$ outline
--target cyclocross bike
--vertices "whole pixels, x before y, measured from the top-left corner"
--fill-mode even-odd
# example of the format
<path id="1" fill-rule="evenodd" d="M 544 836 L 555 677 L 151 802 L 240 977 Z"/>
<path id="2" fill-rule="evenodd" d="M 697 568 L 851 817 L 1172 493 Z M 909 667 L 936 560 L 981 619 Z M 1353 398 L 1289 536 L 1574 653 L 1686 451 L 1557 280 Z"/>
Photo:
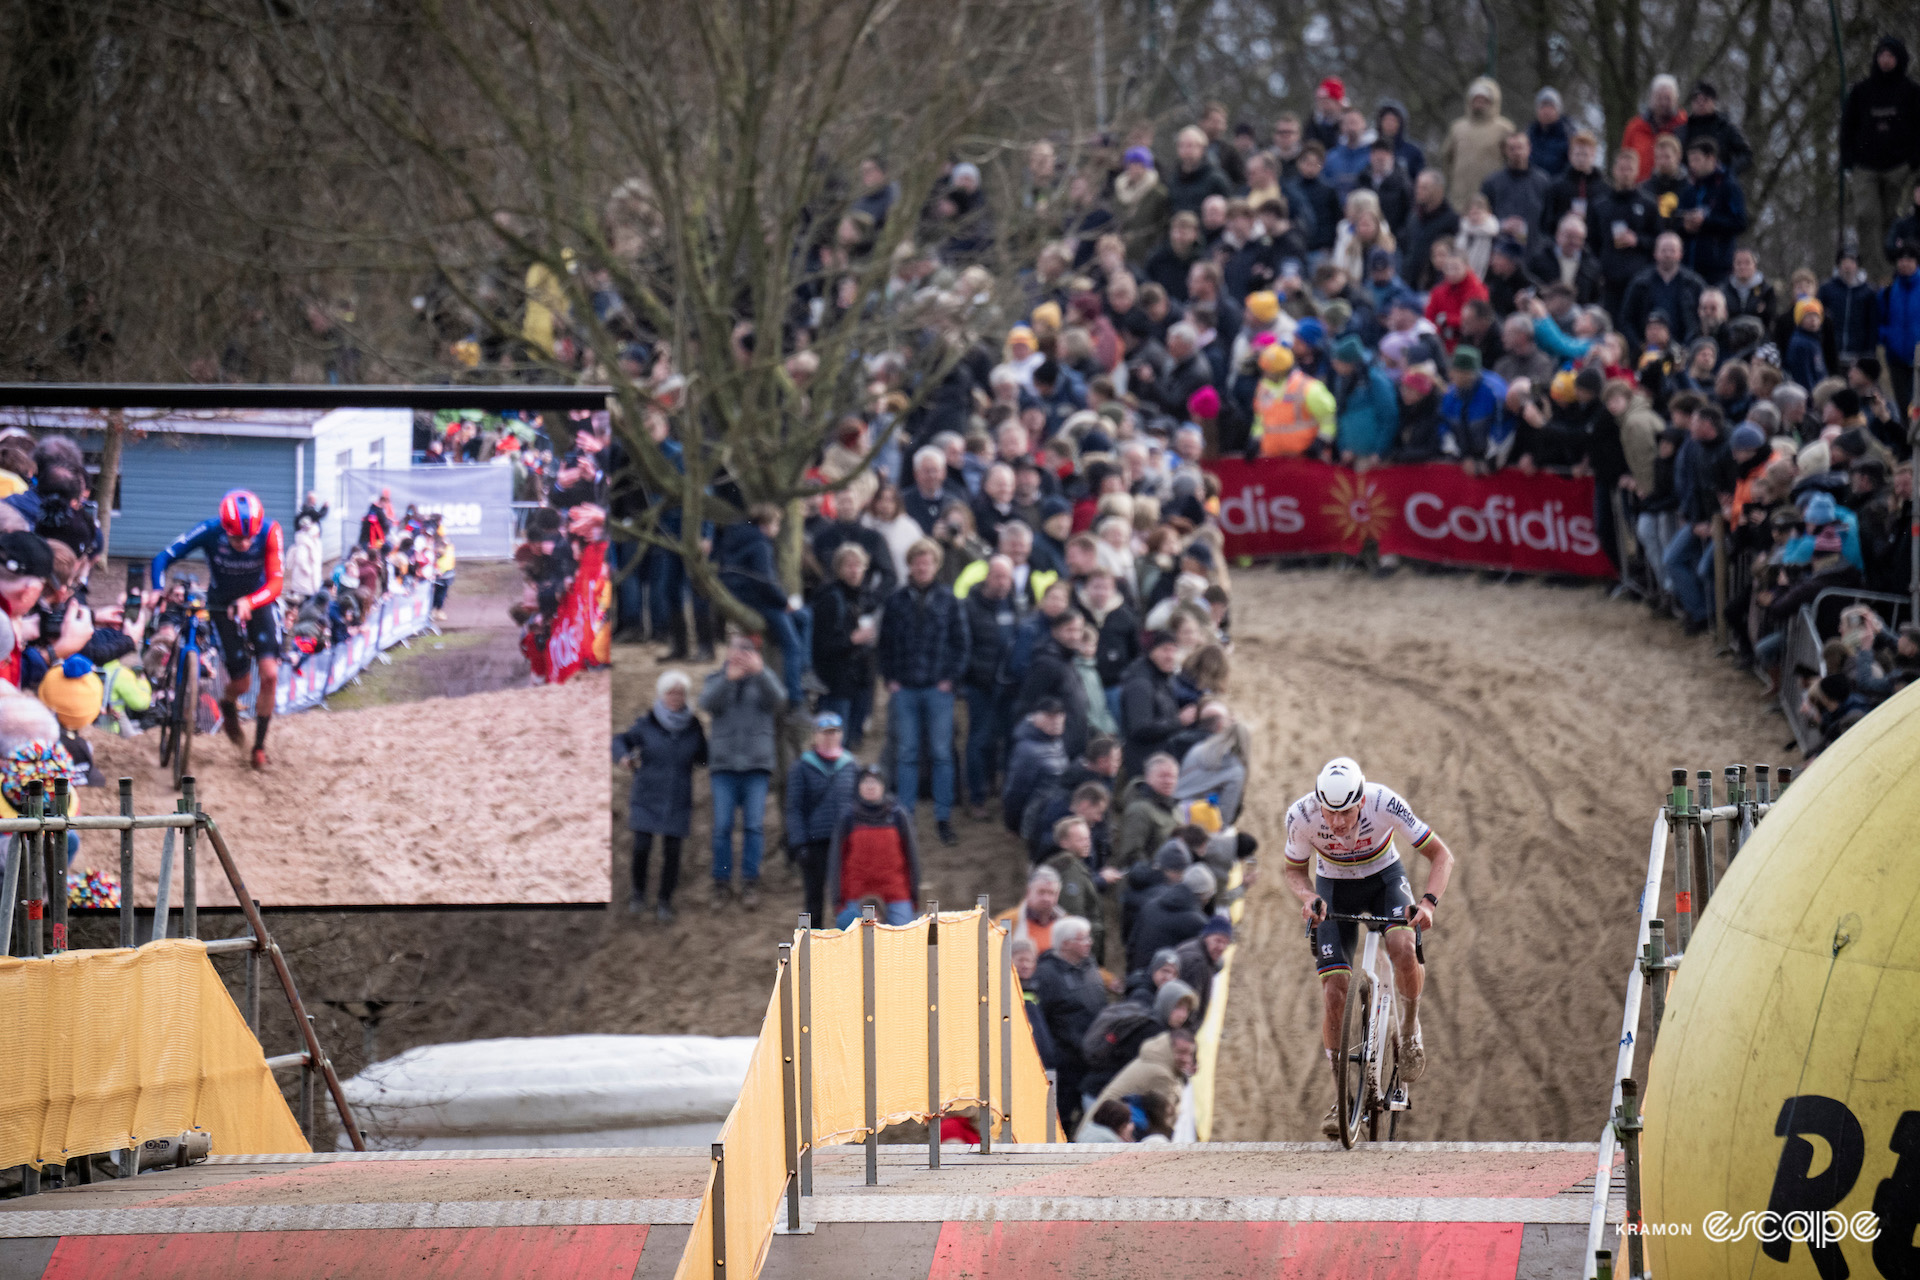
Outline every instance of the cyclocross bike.
<path id="1" fill-rule="evenodd" d="M 1400 1018 L 1392 966 L 1384 957 L 1379 929 L 1407 923 L 1402 917 L 1328 913 L 1327 920 L 1365 926 L 1358 959 L 1351 967 L 1340 1039 L 1345 1051 L 1338 1064 L 1338 1115 L 1341 1145 L 1350 1150 L 1360 1139 L 1378 1140 L 1383 1116 L 1389 1141 L 1394 1138 L 1399 1114 L 1411 1108 L 1406 1085 L 1400 1080 L 1398 1053 Z M 1415 928 L 1416 961 L 1425 964 L 1421 930 Z M 1314 925 L 1306 929 L 1310 941 L 1314 936 Z"/>
<path id="2" fill-rule="evenodd" d="M 160 703 L 158 720 L 161 766 L 171 765 L 175 789 L 190 772 L 192 743 L 197 726 L 201 656 L 215 647 L 206 596 L 189 578 L 186 617 L 171 664 L 171 671 L 165 687 L 155 691 L 155 703 Z"/>

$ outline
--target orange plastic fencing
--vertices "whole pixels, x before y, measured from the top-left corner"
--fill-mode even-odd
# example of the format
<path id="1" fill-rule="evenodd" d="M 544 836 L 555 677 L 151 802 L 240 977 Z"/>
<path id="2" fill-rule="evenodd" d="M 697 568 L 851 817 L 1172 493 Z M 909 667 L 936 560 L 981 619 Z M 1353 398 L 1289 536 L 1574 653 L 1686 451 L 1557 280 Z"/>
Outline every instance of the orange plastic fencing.
<path id="1" fill-rule="evenodd" d="M 866 1140 L 864 929 L 873 931 L 877 1127 L 911 1121 L 938 1123 L 938 1115 L 977 1108 L 991 1093 L 993 1136 L 1000 1141 L 1047 1142 L 1047 1082 L 1018 991 L 1011 992 L 1009 1017 L 1000 1008 L 1009 974 L 1006 928 L 990 924 L 985 933 L 987 980 L 983 994 L 980 976 L 982 911 L 977 910 L 939 914 L 936 1008 L 928 1000 L 930 916 L 901 927 L 874 924 L 811 932 L 804 948 L 796 931 L 793 964 L 808 966 L 812 1024 L 799 1020 L 800 973 L 793 974 L 795 1054 L 811 1048 L 813 1147 Z M 715 1274 L 715 1181 L 722 1183 L 725 1273 L 742 1280 L 757 1275 L 769 1249 L 786 1186 L 785 1131 L 788 1104 L 798 1117 L 798 1098 L 785 1097 L 781 1036 L 781 985 L 775 985 L 739 1099 L 720 1132 L 722 1149 L 676 1275 L 677 1280 L 707 1280 Z M 939 1113 L 928 1112 L 928 1019 L 938 1013 L 940 1038 Z M 980 1075 L 980 1009 L 984 993 L 987 1012 L 987 1082 Z M 1010 1037 L 1013 1079 L 1007 1080 L 1002 1063 Z"/>
<path id="2" fill-rule="evenodd" d="M 215 1153 L 283 1153 L 309 1150 L 254 1037 L 197 940 L 161 940 L 136 949 L 72 951 L 43 959 L 0 959 L 0 1165 L 53 1163 L 136 1145 L 141 1140 L 199 1128 L 211 1134 Z"/>

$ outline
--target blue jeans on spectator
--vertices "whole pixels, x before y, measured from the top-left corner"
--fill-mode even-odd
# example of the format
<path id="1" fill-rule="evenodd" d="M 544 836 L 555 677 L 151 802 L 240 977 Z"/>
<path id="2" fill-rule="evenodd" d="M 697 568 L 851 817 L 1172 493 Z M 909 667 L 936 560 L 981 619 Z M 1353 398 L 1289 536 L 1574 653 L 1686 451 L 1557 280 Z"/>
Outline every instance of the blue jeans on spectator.
<path id="1" fill-rule="evenodd" d="M 914 918 L 913 902 L 905 900 L 885 903 L 884 922 L 890 925 L 903 926 L 911 923 Z M 855 903 L 841 909 L 835 920 L 836 928 L 845 929 L 861 916 L 861 904 Z"/>
<path id="2" fill-rule="evenodd" d="M 781 649 L 783 674 L 790 706 L 799 707 L 805 704 L 804 676 L 809 668 L 812 643 L 812 619 L 810 609 L 803 607 L 788 611 L 765 611 L 761 614 L 767 625 L 767 635 Z"/>
<path id="3" fill-rule="evenodd" d="M 616 574 L 616 630 L 641 629 L 647 601 L 644 585 L 650 577 L 645 559 L 652 551 L 638 543 L 614 541 L 608 547 Z M 655 635 L 664 634 L 664 608 L 657 608 L 652 615 L 652 626 Z M 631 572 L 627 572 L 629 566 L 636 566 Z"/>
<path id="4" fill-rule="evenodd" d="M 1712 609 L 1712 540 L 1696 537 L 1691 524 L 1684 524 L 1666 547 L 1664 562 L 1670 589 L 1690 621 L 1698 624 L 1709 623 Z"/>
<path id="5" fill-rule="evenodd" d="M 968 798 L 973 805 L 984 805 L 987 800 L 990 780 L 995 770 L 1000 743 L 1003 737 L 1002 712 L 997 689 L 984 689 L 965 684 L 962 688 L 968 710 L 969 723 L 965 751 L 965 761 Z"/>
<path id="6" fill-rule="evenodd" d="M 732 834 L 738 809 L 744 828 L 741 845 L 741 869 L 743 883 L 753 883 L 759 879 L 764 839 L 764 815 L 770 777 L 766 771 L 711 771 L 710 778 L 713 803 L 712 876 L 717 883 L 729 883 L 732 877 Z"/>
<path id="7" fill-rule="evenodd" d="M 1663 590 L 1671 590 L 1671 583 L 1664 566 L 1664 550 L 1671 542 L 1677 526 L 1677 516 L 1671 512 L 1642 512 L 1636 518 L 1636 534 L 1651 570 Z"/>
<path id="8" fill-rule="evenodd" d="M 672 635 L 675 622 L 683 624 L 685 603 L 691 593 L 697 631 L 705 644 L 713 632 L 709 604 L 703 596 L 689 591 L 685 567 L 682 558 L 677 554 L 656 548 L 652 585 L 655 605 L 663 627 Z M 684 629 L 677 634 L 684 636 Z"/>
<path id="9" fill-rule="evenodd" d="M 864 741 L 864 730 L 872 709 L 873 697 L 870 680 L 867 688 L 853 698 L 822 697 L 817 704 L 818 712 L 839 714 L 843 723 L 844 744 L 847 750 L 858 752 L 862 748 Z"/>
<path id="10" fill-rule="evenodd" d="M 920 754 L 924 734 L 932 760 L 932 787 L 936 821 L 950 821 L 954 797 L 953 721 L 954 693 L 930 686 L 919 688 L 903 688 L 889 696 L 889 721 L 896 747 L 895 791 L 902 806 L 912 812 L 918 800 Z"/>

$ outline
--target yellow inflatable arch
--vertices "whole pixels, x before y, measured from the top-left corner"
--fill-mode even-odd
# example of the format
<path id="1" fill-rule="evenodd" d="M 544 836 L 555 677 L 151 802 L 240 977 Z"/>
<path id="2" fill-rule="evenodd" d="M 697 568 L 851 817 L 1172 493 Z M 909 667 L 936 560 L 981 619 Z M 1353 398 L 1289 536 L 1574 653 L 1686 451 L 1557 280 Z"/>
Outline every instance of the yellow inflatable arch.
<path id="1" fill-rule="evenodd" d="M 1885 703 L 1812 764 L 1759 826 L 1715 893 L 1676 975 L 1650 1068 L 1645 1100 L 1644 1201 L 1650 1271 L 1664 1280 L 1770 1277 L 1920 1277 L 1916 1224 L 1920 1217 L 1920 686 Z"/>

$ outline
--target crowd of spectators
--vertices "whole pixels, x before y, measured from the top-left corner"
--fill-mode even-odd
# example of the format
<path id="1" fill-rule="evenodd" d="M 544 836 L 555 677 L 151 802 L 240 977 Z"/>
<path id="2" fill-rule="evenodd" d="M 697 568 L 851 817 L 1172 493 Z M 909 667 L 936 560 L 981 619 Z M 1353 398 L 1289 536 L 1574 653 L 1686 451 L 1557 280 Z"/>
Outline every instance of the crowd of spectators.
<path id="1" fill-rule="evenodd" d="M 958 162 L 928 208 L 904 209 L 879 157 L 864 161 L 851 205 L 806 252 L 815 269 L 783 336 L 788 374 L 803 388 L 820 372 L 810 339 L 849 313 L 896 320 L 904 346 L 865 355 L 863 395 L 844 407 L 804 509 L 802 591 L 793 594 L 774 567 L 785 513 L 758 506 L 710 540 L 720 581 L 765 624 L 727 639 L 724 664 L 699 684 L 677 668 L 662 676 L 655 704 L 613 747 L 635 772 L 633 909 L 646 909 L 654 836 L 667 854 L 651 907 L 669 919 L 698 766 L 709 767 L 714 799 L 710 902 L 758 904 L 769 792 L 783 795 L 782 841 L 815 922 L 847 924 L 866 906 L 897 922 L 919 910 L 919 808 L 930 799 L 934 838 L 954 844 L 956 814 L 1007 830 L 1031 860 L 1027 896 L 1011 917 L 1018 968 L 1066 1118 L 1089 1140 L 1167 1134 L 1230 925 L 1222 913 L 1230 875 L 1255 844 L 1234 826 L 1247 778 L 1248 740 L 1228 702 L 1232 586 L 1209 459 L 1309 456 L 1351 464 L 1454 463 L 1477 475 L 1509 467 L 1593 476 L 1600 541 L 1622 578 L 1696 635 L 1712 625 L 1716 545 L 1737 559 L 1725 613 L 1756 668 L 1802 682 L 1824 733 L 1837 732 L 1920 669 L 1913 628 L 1889 629 L 1871 609 L 1836 610 L 1825 672 L 1778 671 L 1785 625 L 1826 586 L 1904 592 L 1910 571 L 1912 370 L 1920 335 L 1920 100 L 1898 40 L 1883 40 L 1844 139 L 1852 172 L 1891 173 L 1904 208 L 1880 196 L 1825 278 L 1808 267 L 1772 277 L 1748 241 L 1750 147 L 1712 85 L 1659 76 L 1607 159 L 1597 116 L 1541 88 L 1524 129 L 1502 116 L 1500 86 L 1481 78 L 1431 155 L 1397 100 L 1364 112 L 1337 78 L 1320 83 L 1310 116 L 1282 115 L 1267 145 L 1213 104 L 1161 154 L 1151 125 L 1071 168 L 1050 141 L 1034 144 L 1019 179 L 1021 220 L 997 222 L 978 167 Z M 667 660 L 711 659 L 721 630 L 700 600 L 689 648 L 683 564 L 657 548 L 621 619 L 667 645 Z M 890 218 L 917 219 L 871 297 L 848 274 Z M 648 432 L 671 453 L 682 379 L 656 355 Z M 774 751 L 783 724 L 805 717 L 812 741 L 789 766 Z M 910 357 L 929 343 L 955 353 L 930 376 Z M 984 264 L 1018 251 L 1018 274 L 997 280 Z"/>
<path id="2" fill-rule="evenodd" d="M 512 555 L 522 574 L 522 595 L 509 607 L 509 614 L 522 629 L 521 646 L 537 675 L 545 676 L 547 647 L 554 623 L 573 586 L 586 548 L 607 539 L 609 449 L 612 435 L 607 412 L 571 414 L 568 447 L 554 450 L 543 430 L 522 454 L 529 465 L 531 505 L 526 506 L 522 540 Z"/>

